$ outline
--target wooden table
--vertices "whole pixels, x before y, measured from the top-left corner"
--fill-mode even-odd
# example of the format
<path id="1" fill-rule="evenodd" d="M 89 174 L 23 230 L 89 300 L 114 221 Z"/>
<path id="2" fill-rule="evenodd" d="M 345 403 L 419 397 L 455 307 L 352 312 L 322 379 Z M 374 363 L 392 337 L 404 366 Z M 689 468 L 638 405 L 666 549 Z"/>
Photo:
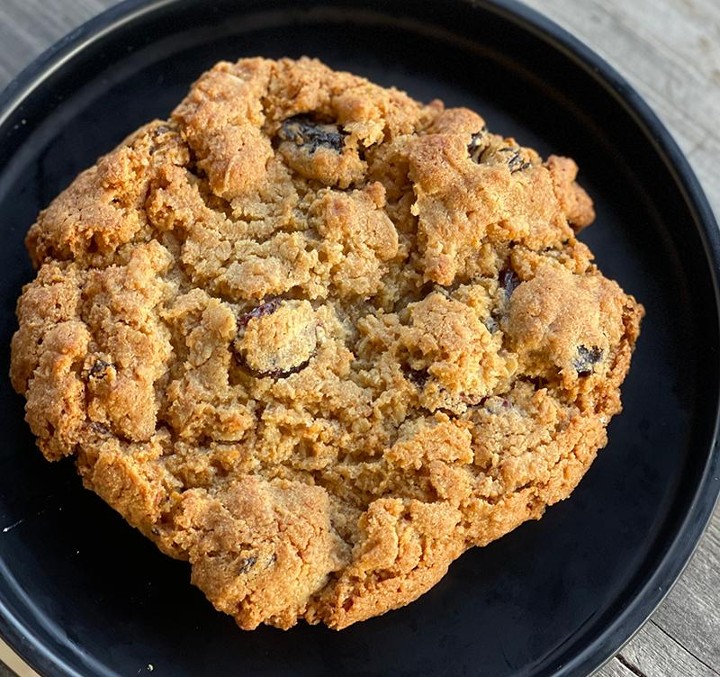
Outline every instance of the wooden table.
<path id="1" fill-rule="evenodd" d="M 602 55 L 634 85 L 661 117 L 687 155 L 702 182 L 716 213 L 720 214 L 720 51 L 720 2 L 716 0 L 525 0 L 527 4 L 545 13 Z M 595 674 L 604 677 L 702 677 L 720 675 L 720 506 L 686 572 L 651 619 L 612 661 Z M 0 0 L 0 89 L 40 52 L 73 28 L 120 0 Z M 6 647 L 0 646 L 0 657 L 20 675 L 34 675 Z M 0 677 L 14 674 L 0 665 Z"/>

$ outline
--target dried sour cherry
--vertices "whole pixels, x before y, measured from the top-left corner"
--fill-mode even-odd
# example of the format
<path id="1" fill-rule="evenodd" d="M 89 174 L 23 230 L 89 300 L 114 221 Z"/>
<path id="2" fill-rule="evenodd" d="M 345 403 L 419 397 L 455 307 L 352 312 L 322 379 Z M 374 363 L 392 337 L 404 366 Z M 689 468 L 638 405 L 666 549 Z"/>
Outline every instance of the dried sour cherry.
<path id="1" fill-rule="evenodd" d="M 311 304 L 306 301 L 285 300 L 278 298 L 272 298 L 239 317 L 237 321 L 238 335 L 233 344 L 236 361 L 256 377 L 282 378 L 298 372 L 305 368 L 315 354 L 317 343 L 317 325 Z"/>
<path id="2" fill-rule="evenodd" d="M 505 147 L 498 150 L 498 153 L 502 153 L 505 157 L 505 160 L 511 173 L 515 173 L 526 169 L 530 167 L 531 163 L 524 158 L 522 151 L 519 147 Z"/>
<path id="3" fill-rule="evenodd" d="M 468 144 L 467 148 L 470 159 L 479 165 L 481 162 L 481 157 L 488 145 L 488 132 L 487 127 L 483 127 L 480 131 L 472 135 L 470 144 Z"/>
<path id="4" fill-rule="evenodd" d="M 521 283 L 521 281 L 513 269 L 509 267 L 501 269 L 499 276 L 499 283 L 501 287 L 505 292 L 507 298 L 510 298 L 515 290 Z"/>
<path id="5" fill-rule="evenodd" d="M 97 359 L 89 370 L 88 373 L 88 379 L 101 379 L 106 377 L 109 369 L 114 369 L 114 365 L 101 359 Z"/>
<path id="6" fill-rule="evenodd" d="M 339 153 L 343 150 L 345 133 L 336 124 L 317 122 L 307 115 L 298 115 L 288 119 L 283 122 L 279 132 L 279 138 L 305 148 L 309 154 L 313 154 L 322 147 Z"/>
<path id="7" fill-rule="evenodd" d="M 577 356 L 573 362 L 573 364 L 579 376 L 586 376 L 591 374 L 594 370 L 594 366 L 603 360 L 603 350 L 596 346 L 588 347 L 581 345 L 577 349 Z"/>
<path id="8" fill-rule="evenodd" d="M 237 320 L 238 329 L 244 329 L 252 319 L 261 317 L 272 314 L 280 307 L 282 300 L 278 297 L 274 297 L 265 301 L 248 312 L 241 315 Z"/>

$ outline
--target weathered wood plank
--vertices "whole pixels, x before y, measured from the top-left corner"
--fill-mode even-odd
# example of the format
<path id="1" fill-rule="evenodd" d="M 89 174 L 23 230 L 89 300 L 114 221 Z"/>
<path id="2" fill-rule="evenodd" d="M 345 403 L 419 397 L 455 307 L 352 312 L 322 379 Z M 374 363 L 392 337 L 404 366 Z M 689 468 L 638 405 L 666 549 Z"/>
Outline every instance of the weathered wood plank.
<path id="1" fill-rule="evenodd" d="M 620 660 L 631 669 L 646 677 L 716 677 L 719 673 L 697 659 L 671 637 L 662 631 L 652 620 L 644 626 L 640 633 L 627 644 L 622 651 Z"/>
<path id="2" fill-rule="evenodd" d="M 720 673 L 720 508 L 715 514 L 712 522 L 696 553 L 684 574 L 653 617 L 653 621 L 663 632 L 672 637 L 694 656 Z"/>
<path id="3" fill-rule="evenodd" d="M 707 191 L 714 208 L 720 211 L 720 185 L 708 159 L 716 156 L 720 142 L 716 122 L 720 117 L 720 42 L 718 38 L 720 5 L 713 0 L 637 0 L 630 2 L 619 0 L 584 0 L 581 4 L 568 0 L 525 0 L 527 4 L 548 16 L 586 43 L 615 67 L 642 95 L 672 132 L 682 149 L 688 154 Z"/>
<path id="4" fill-rule="evenodd" d="M 0 677 L 39 677 L 36 672 L 29 667 L 18 657 L 14 653 L 4 641 L 0 638 L 0 661 L 5 661 L 0 663 Z"/>
<path id="5" fill-rule="evenodd" d="M 6 83 L 34 58 L 67 33 L 103 10 L 118 3 L 117 0 L 0 0 L 0 88 L 4 87 Z"/>

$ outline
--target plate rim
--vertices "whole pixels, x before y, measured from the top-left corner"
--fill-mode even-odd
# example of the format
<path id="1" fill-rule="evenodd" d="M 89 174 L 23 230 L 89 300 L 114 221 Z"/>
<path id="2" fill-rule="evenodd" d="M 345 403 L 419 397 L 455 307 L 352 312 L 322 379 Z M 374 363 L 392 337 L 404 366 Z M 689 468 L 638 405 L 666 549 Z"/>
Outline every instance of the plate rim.
<path id="1" fill-rule="evenodd" d="M 538 38 L 550 48 L 560 52 L 594 80 L 634 121 L 650 142 L 682 195 L 702 244 L 711 280 L 719 332 L 720 328 L 720 230 L 717 219 L 699 180 L 685 155 L 663 122 L 640 94 L 614 66 L 567 30 L 540 12 L 516 0 L 448 0 L 457 4 L 483 8 Z M 694 554 L 710 522 L 716 505 L 720 504 L 720 400 L 716 402 L 714 429 L 701 477 L 695 486 L 692 499 L 670 542 L 645 584 L 636 591 L 624 608 L 615 615 L 599 634 L 565 664 L 557 666 L 556 675 L 588 674 L 606 664 L 643 626 L 678 581 Z M 11 80 L 0 94 L 0 134 L 21 131 L 8 126 L 8 121 L 47 80 L 86 49 L 124 26 L 155 12 L 161 12 L 186 0 L 123 0 L 86 21 L 45 50 Z M 11 648 L 34 669 L 40 672 L 55 671 L 74 677 L 82 674 L 43 642 L 13 614 L 4 598 L 0 598 L 0 634 Z M 332 6 L 333 0 L 314 0 L 316 5 Z M 239 11 L 245 0 L 238 0 Z"/>

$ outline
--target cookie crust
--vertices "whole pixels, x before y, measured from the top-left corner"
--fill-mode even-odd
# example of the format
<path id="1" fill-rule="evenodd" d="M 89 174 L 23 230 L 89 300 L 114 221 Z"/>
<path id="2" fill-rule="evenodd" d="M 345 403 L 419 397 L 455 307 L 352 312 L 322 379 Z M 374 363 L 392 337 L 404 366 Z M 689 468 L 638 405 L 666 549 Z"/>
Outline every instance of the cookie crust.
<path id="1" fill-rule="evenodd" d="M 638 336 L 643 307 L 600 273 L 576 233 L 595 218 L 591 200 L 576 182 L 577 168 L 571 159 L 554 156 L 544 160 L 533 150 L 489 131 L 478 113 L 428 104 L 309 59 L 272 61 L 258 58 L 218 64 L 199 79 L 168 120 L 149 123 L 83 173 L 41 214 L 25 240 L 38 275 L 18 301 L 19 328 L 12 341 L 11 383 L 27 398 L 26 418 L 48 460 L 74 455 L 83 482 L 169 555 L 190 561 L 193 581 L 214 605 L 247 630 L 264 623 L 287 629 L 301 619 L 340 628 L 406 604 L 433 586 L 462 551 L 491 542 L 570 494 L 606 442 L 606 424 L 621 409 L 619 393 Z"/>

